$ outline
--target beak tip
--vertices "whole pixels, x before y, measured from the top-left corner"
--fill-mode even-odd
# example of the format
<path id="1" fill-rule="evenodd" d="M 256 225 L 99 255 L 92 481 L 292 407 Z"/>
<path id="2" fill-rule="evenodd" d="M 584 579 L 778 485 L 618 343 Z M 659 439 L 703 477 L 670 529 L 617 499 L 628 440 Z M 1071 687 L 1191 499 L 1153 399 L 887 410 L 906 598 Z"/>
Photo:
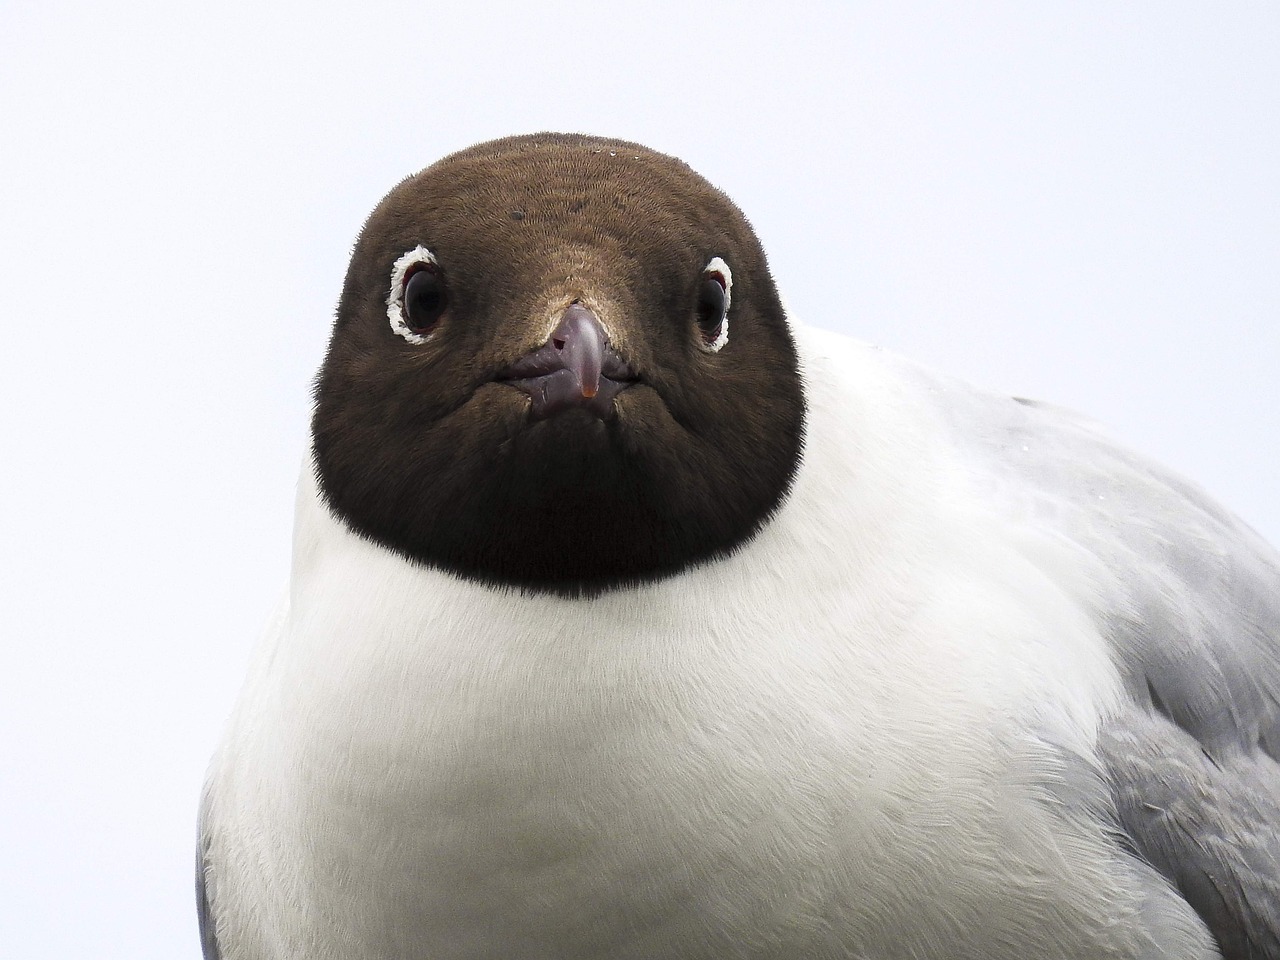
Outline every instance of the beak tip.
<path id="1" fill-rule="evenodd" d="M 507 369 L 503 378 L 528 393 L 532 402 L 531 410 L 534 419 L 544 419 L 562 410 L 574 407 L 584 408 L 603 419 L 611 415 L 614 398 L 634 377 L 629 368 L 610 348 L 607 335 L 593 312 L 576 301 L 569 306 L 544 345 L 526 356 Z"/>

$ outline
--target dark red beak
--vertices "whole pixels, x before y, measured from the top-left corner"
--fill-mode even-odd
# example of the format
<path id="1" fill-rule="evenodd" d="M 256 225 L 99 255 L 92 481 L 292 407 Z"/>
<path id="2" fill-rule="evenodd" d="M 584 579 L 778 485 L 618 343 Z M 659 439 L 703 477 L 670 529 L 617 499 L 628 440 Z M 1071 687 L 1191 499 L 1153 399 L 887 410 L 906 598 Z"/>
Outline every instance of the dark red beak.
<path id="1" fill-rule="evenodd" d="M 506 370 L 499 378 L 528 394 L 532 400 L 531 414 L 536 419 L 542 419 L 568 409 L 583 409 L 605 419 L 612 415 L 615 397 L 635 380 L 635 373 L 612 348 L 603 328 L 593 312 L 576 301 L 568 307 L 545 345 L 522 358 Z"/>

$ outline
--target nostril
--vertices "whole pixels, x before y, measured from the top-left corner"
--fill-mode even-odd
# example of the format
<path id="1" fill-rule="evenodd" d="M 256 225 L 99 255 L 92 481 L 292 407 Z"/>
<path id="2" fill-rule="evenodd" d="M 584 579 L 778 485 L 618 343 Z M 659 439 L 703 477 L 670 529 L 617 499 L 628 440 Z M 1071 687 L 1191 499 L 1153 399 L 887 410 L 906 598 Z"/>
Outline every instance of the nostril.
<path id="1" fill-rule="evenodd" d="M 566 341 L 563 339 L 557 338 L 553 338 L 552 342 L 555 349 L 557 350 L 561 350 L 564 348 Z"/>

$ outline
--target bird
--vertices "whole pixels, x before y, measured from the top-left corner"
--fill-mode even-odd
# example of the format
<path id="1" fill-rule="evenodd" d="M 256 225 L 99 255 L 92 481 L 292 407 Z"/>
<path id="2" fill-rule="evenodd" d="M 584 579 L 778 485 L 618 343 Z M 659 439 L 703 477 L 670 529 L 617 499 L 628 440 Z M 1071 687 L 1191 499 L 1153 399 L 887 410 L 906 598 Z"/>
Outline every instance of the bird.
<path id="1" fill-rule="evenodd" d="M 311 441 L 299 479 L 289 586 L 263 637 L 212 764 L 200 803 L 197 884 L 201 940 L 206 960 L 583 960 L 589 958 L 949 960 L 1280 959 L 1280 555 L 1194 484 L 1116 443 L 1091 420 L 1048 404 L 987 392 L 822 327 L 851 322 L 847 301 L 804 324 L 786 312 L 760 241 L 738 206 L 681 160 L 621 139 L 546 133 L 492 140 L 449 155 L 396 185 L 369 216 L 354 247 L 314 394 Z"/>

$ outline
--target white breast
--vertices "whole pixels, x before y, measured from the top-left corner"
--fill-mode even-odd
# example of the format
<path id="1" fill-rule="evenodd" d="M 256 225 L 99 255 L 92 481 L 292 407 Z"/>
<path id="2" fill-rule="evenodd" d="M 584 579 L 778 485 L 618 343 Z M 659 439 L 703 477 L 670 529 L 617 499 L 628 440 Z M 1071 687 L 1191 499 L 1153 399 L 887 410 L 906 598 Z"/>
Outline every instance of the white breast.
<path id="1" fill-rule="evenodd" d="M 891 375 L 872 350 L 826 335 L 804 334 L 810 413 L 806 459 L 789 502 L 762 534 L 739 554 L 647 588 L 577 602 L 491 590 L 418 568 L 348 532 L 326 511 L 304 471 L 288 609 L 259 657 L 214 770 L 213 905 L 225 960 L 248 958 L 868 956 L 954 957 L 955 930 L 966 929 L 973 958 L 1135 956 L 1141 947 L 1127 922 L 1139 907 L 1096 822 L 1055 814 L 1044 793 L 1060 777 L 1059 751 L 1090 758 L 1096 720 L 1121 694 L 1106 648 L 1080 610 L 1088 586 L 1068 545 L 1007 528 L 980 507 L 927 405 Z"/>

